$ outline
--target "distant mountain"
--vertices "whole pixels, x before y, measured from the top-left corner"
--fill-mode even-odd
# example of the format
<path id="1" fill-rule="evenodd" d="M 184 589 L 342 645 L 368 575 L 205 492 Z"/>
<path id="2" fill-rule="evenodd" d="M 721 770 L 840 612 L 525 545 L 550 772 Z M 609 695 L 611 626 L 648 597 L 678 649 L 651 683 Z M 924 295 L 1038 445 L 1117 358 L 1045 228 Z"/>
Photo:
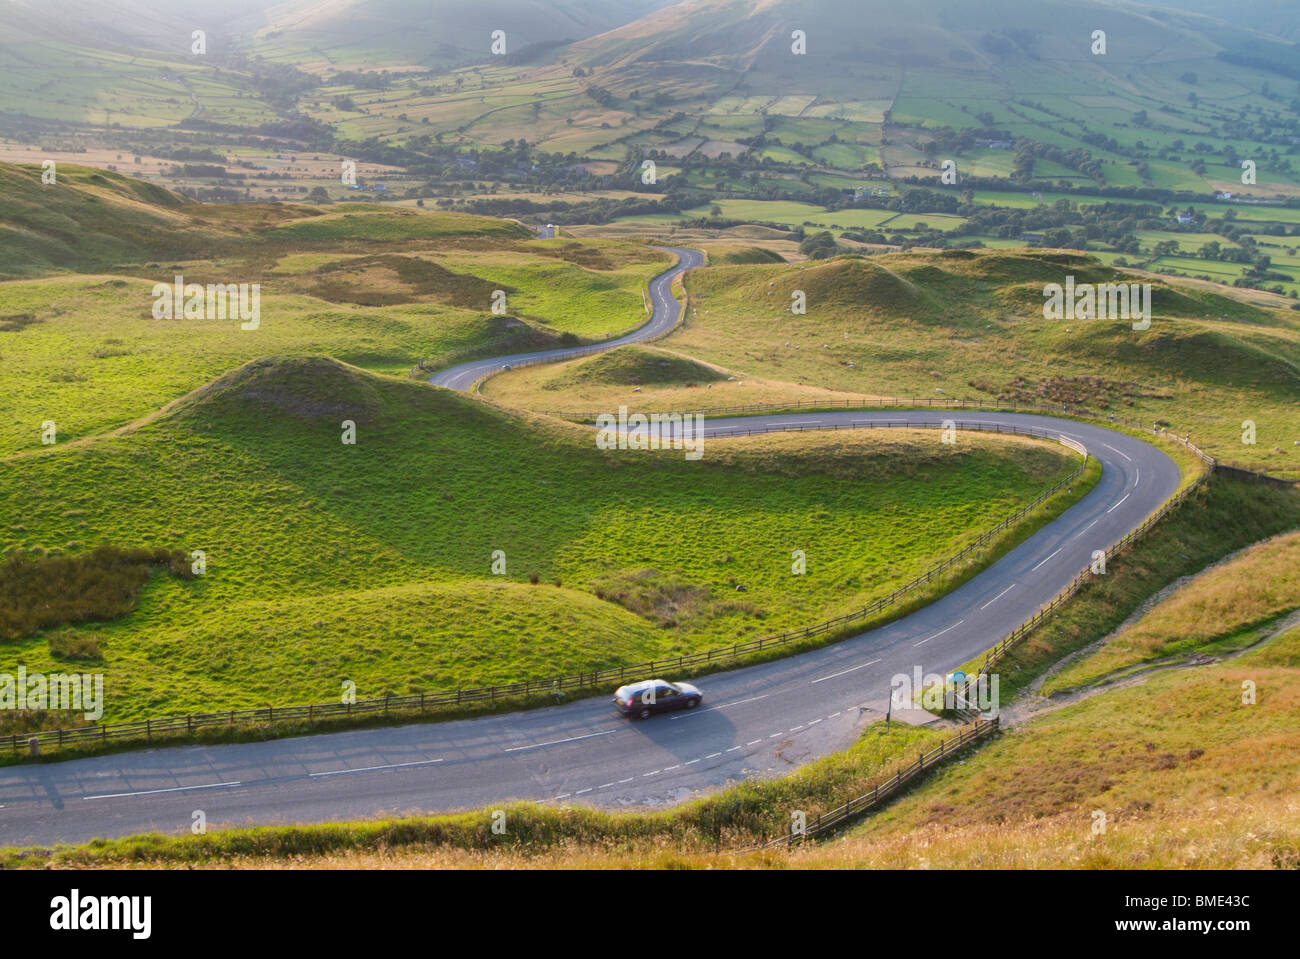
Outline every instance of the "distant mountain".
<path id="1" fill-rule="evenodd" d="M 524 56 L 560 42 L 584 39 L 622 25 L 668 5 L 669 0 L 419 0 L 287 0 L 260 13 L 239 18 L 238 27 L 250 35 L 251 49 L 268 57 L 320 61 L 348 68 L 393 65 L 448 66 L 488 59 L 493 31 L 505 32 L 507 54 Z"/>
<path id="2" fill-rule="evenodd" d="M 1134 67 L 1213 57 L 1229 39 L 1248 36 L 1250 31 L 1192 16 L 1109 0 L 990 0 L 980 3 L 925 0 L 690 0 L 574 45 L 567 53 L 586 66 L 609 71 L 637 87 L 656 82 L 667 85 L 683 75 L 697 82 L 742 82 L 752 94 L 817 94 L 824 97 L 861 95 L 860 80 L 935 70 L 933 94 L 942 95 L 944 78 L 959 84 L 964 76 L 1024 89 L 1017 92 L 1078 92 L 1102 79 L 1122 80 Z M 1089 49 L 1093 30 L 1107 32 L 1107 56 L 1094 56 Z M 793 31 L 805 32 L 807 55 L 792 54 Z"/>
<path id="3" fill-rule="evenodd" d="M 1300 42 L 1300 4 L 1293 0 L 1145 0 L 1150 5 L 1184 12 L 1204 14 L 1219 20 L 1232 23 L 1239 27 L 1293 42 Z"/>

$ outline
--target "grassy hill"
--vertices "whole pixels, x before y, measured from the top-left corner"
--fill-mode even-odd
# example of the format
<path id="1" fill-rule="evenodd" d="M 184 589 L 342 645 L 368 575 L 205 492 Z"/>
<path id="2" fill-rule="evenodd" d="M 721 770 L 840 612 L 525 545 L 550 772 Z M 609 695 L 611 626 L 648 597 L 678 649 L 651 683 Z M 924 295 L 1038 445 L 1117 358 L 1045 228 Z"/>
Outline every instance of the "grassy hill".
<path id="1" fill-rule="evenodd" d="M 8 459 L 0 484 L 0 554 L 19 549 L 78 553 L 98 544 L 206 551 L 208 574 L 191 581 L 153 580 L 133 614 L 109 623 L 60 628 L 0 646 L 0 668 L 56 666 L 49 646 L 101 648 L 113 719 L 187 710 L 333 699 L 342 679 L 353 679 L 366 696 L 485 683 L 642 660 L 775 632 L 853 608 L 927 569 L 1075 467 L 1068 453 L 1037 442 L 974 435 L 952 448 L 923 435 L 785 437 L 712 443 L 696 464 L 673 452 L 642 455 L 598 451 L 587 428 L 528 421 L 420 382 L 383 377 L 329 359 L 304 357 L 251 361 L 185 397 L 159 416 L 121 433 Z M 809 555 L 808 575 L 791 576 L 790 552 L 799 547 Z M 489 576 L 493 550 L 507 554 L 507 575 Z M 356 445 L 341 443 L 344 420 L 356 423 Z"/>
<path id="2" fill-rule="evenodd" d="M 991 6 L 927 0 L 903 8 L 883 0 L 702 0 L 665 9 L 554 51 L 534 64 L 506 67 L 493 62 L 428 83 L 397 83 L 378 96 L 359 91 L 364 115 L 319 114 L 351 131 L 400 140 L 432 129 L 467 145 L 500 144 L 521 134 L 551 150 L 575 149 L 594 159 L 622 159 L 626 150 L 661 151 L 665 163 L 685 158 L 692 167 L 677 179 L 707 190 L 738 176 L 719 155 L 744 156 L 762 191 L 861 186 L 850 179 L 831 184 L 817 172 L 874 173 L 939 185 L 939 160 L 954 159 L 962 178 L 1101 187 L 1136 187 L 1300 196 L 1300 171 L 1283 157 L 1296 116 L 1283 94 L 1294 82 L 1279 63 L 1294 55 L 1294 44 L 1266 37 L 1270 21 L 1252 21 L 1252 30 L 1237 25 L 1237 12 L 1224 6 L 1218 18 L 1107 0 L 999 0 Z M 1242 187 L 1236 156 L 1258 157 L 1270 172 L 1254 187 Z M 1091 53 L 1092 30 L 1107 30 L 1106 54 Z M 792 31 L 805 32 L 807 53 L 792 53 Z M 1039 144 L 1035 156 L 1018 157 L 1020 141 Z"/>
<path id="3" fill-rule="evenodd" d="M 355 203 L 341 209 L 272 204 L 197 204 L 138 180 L 80 167 L 62 166 L 54 185 L 42 185 L 35 168 L 0 164 L 0 233 L 8 254 L 0 268 L 0 378 L 7 401 L 0 419 L 0 456 L 39 446 L 39 424 L 54 419 L 62 441 L 122 427 L 248 360 L 265 355 L 329 355 L 377 371 L 402 374 L 421 362 L 444 363 L 461 357 L 551 346 L 623 332 L 644 322 L 643 288 L 669 261 L 669 256 L 639 243 L 538 239 L 518 223 L 460 213 Z M 171 283 L 178 274 L 188 282 L 260 284 L 262 321 L 254 332 L 223 318 L 156 320 L 152 314 L 154 284 Z M 508 294 L 506 315 L 492 313 L 492 294 L 499 289 Z"/>
<path id="4" fill-rule="evenodd" d="M 736 379 L 706 390 L 681 384 L 645 385 L 640 402 L 697 409 L 748 403 L 872 396 L 967 397 L 1014 402 L 1082 405 L 1146 423 L 1167 422 L 1225 460 L 1300 478 L 1300 432 L 1296 432 L 1295 398 L 1300 387 L 1300 322 L 1293 311 L 1261 309 L 1206 289 L 1118 271 L 1086 255 L 1045 251 L 957 251 L 842 258 L 791 265 L 712 266 L 687 277 L 690 301 L 685 324 L 660 345 L 729 370 Z M 1080 283 L 1153 282 L 1152 328 L 1139 332 L 1121 320 L 1045 320 L 1042 314 L 1044 284 L 1063 281 L 1070 274 Z M 592 360 L 579 360 L 561 367 L 523 371 L 488 386 L 488 393 L 534 409 L 601 408 L 627 399 L 628 389 L 574 373 Z M 791 314 L 792 294 L 801 290 L 807 297 L 807 315 Z M 1257 424 L 1256 444 L 1241 442 L 1246 419 Z M 561 385 L 582 380 L 582 389 L 566 403 Z"/>

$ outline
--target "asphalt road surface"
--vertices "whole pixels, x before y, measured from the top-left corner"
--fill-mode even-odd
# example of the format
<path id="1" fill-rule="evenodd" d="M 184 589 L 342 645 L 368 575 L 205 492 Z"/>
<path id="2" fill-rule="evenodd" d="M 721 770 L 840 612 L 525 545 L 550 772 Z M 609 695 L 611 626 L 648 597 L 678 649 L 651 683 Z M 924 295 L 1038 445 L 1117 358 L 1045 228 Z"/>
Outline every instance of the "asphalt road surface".
<path id="1" fill-rule="evenodd" d="M 1140 440 L 1093 425 L 1035 415 L 935 411 L 845 412 L 706 420 L 708 441 L 739 432 L 894 422 L 935 423 L 951 417 L 967 424 L 1028 426 L 1051 430 L 1081 442 L 1104 464 L 1103 479 L 1086 497 L 979 575 L 932 604 L 900 620 L 830 646 L 781 660 L 704 677 L 698 682 L 706 695 L 703 706 L 642 721 L 623 719 L 605 696 L 513 714 L 241 744 L 165 748 L 0 770 L 0 844 L 71 842 L 148 832 L 185 833 L 195 811 L 203 810 L 210 828 L 250 824 L 307 823 L 474 808 L 490 810 L 505 800 L 521 799 L 625 808 L 668 805 L 742 778 L 785 774 L 808 760 L 845 748 L 885 708 L 892 676 L 945 673 L 985 650 L 1053 597 L 1089 562 L 1093 550 L 1109 546 L 1136 526 L 1177 488 L 1180 472 L 1169 456 Z M 667 286 L 669 274 L 655 282 L 655 319 L 637 334 L 677 316 Z"/>
<path id="2" fill-rule="evenodd" d="M 659 247 L 678 256 L 678 263 L 649 283 L 649 293 L 653 307 L 653 315 L 649 322 L 630 333 L 614 339 L 586 346 L 512 355 L 468 362 L 436 373 L 429 380 L 431 384 L 462 391 L 470 389 L 476 381 L 507 366 L 566 360 L 600 352 L 624 345 L 654 339 L 670 331 L 676 322 L 680 305 L 672 298 L 671 287 L 674 280 L 680 273 L 703 264 L 703 255 L 695 250 Z"/>

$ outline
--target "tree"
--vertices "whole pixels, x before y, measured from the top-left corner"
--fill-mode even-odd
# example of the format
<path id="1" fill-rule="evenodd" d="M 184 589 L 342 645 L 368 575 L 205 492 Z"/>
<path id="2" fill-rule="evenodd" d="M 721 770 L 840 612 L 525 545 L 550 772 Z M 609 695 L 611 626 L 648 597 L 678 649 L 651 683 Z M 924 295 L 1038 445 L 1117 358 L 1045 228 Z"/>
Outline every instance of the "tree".
<path id="1" fill-rule="evenodd" d="M 806 236 L 799 246 L 799 252 L 811 259 L 824 259 L 835 255 L 838 251 L 838 246 L 833 235 L 828 231 L 822 231 L 818 233 Z"/>

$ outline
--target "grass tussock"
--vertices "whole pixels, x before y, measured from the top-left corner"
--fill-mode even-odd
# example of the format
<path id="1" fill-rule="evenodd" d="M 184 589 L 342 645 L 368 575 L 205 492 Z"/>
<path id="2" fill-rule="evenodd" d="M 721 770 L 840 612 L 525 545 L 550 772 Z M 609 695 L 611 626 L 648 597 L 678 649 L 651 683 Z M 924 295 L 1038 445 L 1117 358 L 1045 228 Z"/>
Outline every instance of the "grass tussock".
<path id="1" fill-rule="evenodd" d="M 101 546 L 80 555 L 43 555 L 37 552 L 17 551 L 0 563 L 0 640 L 14 640 L 51 627 L 113 619 L 134 610 L 141 590 L 159 567 L 182 579 L 193 578 L 188 557 L 183 551 L 175 550 Z M 54 654 L 70 658 L 97 658 L 98 650 L 88 639 L 62 639 Z"/>

